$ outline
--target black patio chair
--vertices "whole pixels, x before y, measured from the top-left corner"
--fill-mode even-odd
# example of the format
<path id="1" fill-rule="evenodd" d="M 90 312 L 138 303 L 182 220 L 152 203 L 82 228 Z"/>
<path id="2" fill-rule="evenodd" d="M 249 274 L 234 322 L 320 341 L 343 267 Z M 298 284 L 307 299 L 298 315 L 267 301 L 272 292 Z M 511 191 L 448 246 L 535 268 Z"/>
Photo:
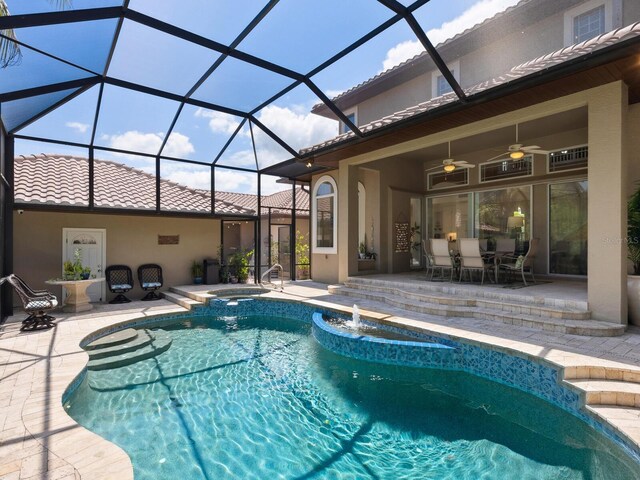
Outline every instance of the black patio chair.
<path id="1" fill-rule="evenodd" d="M 109 302 L 111 304 L 128 303 L 132 301 L 123 294 L 132 289 L 134 284 L 132 270 L 127 265 L 111 265 L 105 269 L 105 274 L 107 285 L 110 291 L 118 294 L 114 299 Z"/>
<path id="2" fill-rule="evenodd" d="M 162 268 L 156 264 L 145 264 L 138 267 L 138 279 L 141 286 L 144 290 L 148 292 L 142 299 L 144 301 L 160 300 L 162 298 L 154 292 L 163 286 Z"/>
<path id="3" fill-rule="evenodd" d="M 30 331 L 46 329 L 56 326 L 53 322 L 54 317 L 45 313 L 58 307 L 58 302 L 57 297 L 47 290 L 32 290 L 21 278 L 14 274 L 8 276 L 0 279 L 0 285 L 6 281 L 12 286 L 20 298 L 23 304 L 23 308 L 29 316 L 22 321 L 21 331 Z"/>

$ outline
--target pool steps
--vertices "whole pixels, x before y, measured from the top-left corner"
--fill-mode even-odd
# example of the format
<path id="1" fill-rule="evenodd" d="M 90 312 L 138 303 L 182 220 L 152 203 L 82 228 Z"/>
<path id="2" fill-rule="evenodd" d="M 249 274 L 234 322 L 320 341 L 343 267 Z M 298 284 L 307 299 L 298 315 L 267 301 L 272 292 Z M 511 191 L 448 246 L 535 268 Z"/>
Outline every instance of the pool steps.
<path id="1" fill-rule="evenodd" d="M 395 307 L 426 314 L 449 317 L 477 318 L 550 331 L 588 336 L 618 336 L 624 333 L 626 326 L 609 322 L 591 320 L 591 313 L 582 302 L 562 301 L 555 300 L 552 306 L 545 299 L 508 294 L 499 295 L 494 292 L 487 292 L 485 296 L 474 297 L 475 291 L 457 289 L 453 287 L 427 284 L 416 286 L 405 283 L 397 283 L 380 280 L 354 277 L 349 279 L 342 285 L 329 285 L 328 292 L 333 294 L 384 302 Z"/>
<path id="2" fill-rule="evenodd" d="M 172 342 L 171 338 L 161 330 L 140 330 L 129 328 L 98 339 L 84 347 L 90 358 L 87 366 L 88 370 L 102 370 L 121 367 L 143 360 L 154 357 L 168 350 Z"/>
<path id="3" fill-rule="evenodd" d="M 609 424 L 617 433 L 627 436 L 640 443 L 640 370 L 636 369 L 618 367 L 586 366 L 577 366 L 575 367 L 565 367 L 563 371 L 564 383 L 579 393 L 584 403 L 586 410 L 599 421 L 605 424 Z"/>

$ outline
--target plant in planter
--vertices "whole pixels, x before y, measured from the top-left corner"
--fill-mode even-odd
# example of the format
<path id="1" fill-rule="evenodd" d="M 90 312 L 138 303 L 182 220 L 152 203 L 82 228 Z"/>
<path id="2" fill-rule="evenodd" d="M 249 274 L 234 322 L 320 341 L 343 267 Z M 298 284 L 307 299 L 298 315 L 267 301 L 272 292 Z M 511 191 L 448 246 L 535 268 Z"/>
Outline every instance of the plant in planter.
<path id="1" fill-rule="evenodd" d="M 203 282 L 203 265 L 199 262 L 195 260 L 194 260 L 191 267 L 191 271 L 193 279 L 194 284 L 202 284 Z"/>
<path id="2" fill-rule="evenodd" d="M 63 265 L 63 279 L 66 280 L 74 280 L 75 278 L 75 272 L 74 263 L 70 261 L 65 261 Z"/>
<path id="3" fill-rule="evenodd" d="M 302 280 L 309 278 L 309 248 L 308 235 L 306 236 L 299 231 L 296 231 L 296 237 L 295 250 L 297 271 L 296 272 L 296 278 Z"/>
<path id="4" fill-rule="evenodd" d="M 220 282 L 224 284 L 228 284 L 230 281 L 230 275 L 229 268 L 226 266 L 222 266 L 220 270 Z"/>
<path id="5" fill-rule="evenodd" d="M 73 280 L 88 279 L 91 271 L 90 267 L 83 267 L 82 262 L 82 252 L 80 248 L 76 248 L 73 255 L 74 259 L 73 261 L 68 260 L 63 263 L 63 280 Z M 85 278 L 85 271 L 88 272 Z"/>
<path id="6" fill-rule="evenodd" d="M 364 259 L 366 256 L 366 247 L 364 242 L 360 242 L 359 247 L 359 257 L 360 259 Z"/>
<path id="7" fill-rule="evenodd" d="M 627 205 L 627 211 L 628 215 L 627 222 L 627 245 L 628 259 L 633 263 L 633 275 L 628 275 L 627 280 L 628 306 L 628 315 L 630 323 L 636 325 L 640 325 L 640 188 L 638 188 L 629 199 Z"/>
<path id="8" fill-rule="evenodd" d="M 253 254 L 253 249 L 248 251 L 238 251 L 233 254 L 230 258 L 229 264 L 235 272 L 235 276 L 239 283 L 246 283 L 249 276 L 250 264 L 250 259 Z"/>
<path id="9" fill-rule="evenodd" d="M 87 266 L 83 268 L 83 270 L 81 276 L 82 279 L 85 280 L 89 279 L 91 275 L 91 268 Z"/>

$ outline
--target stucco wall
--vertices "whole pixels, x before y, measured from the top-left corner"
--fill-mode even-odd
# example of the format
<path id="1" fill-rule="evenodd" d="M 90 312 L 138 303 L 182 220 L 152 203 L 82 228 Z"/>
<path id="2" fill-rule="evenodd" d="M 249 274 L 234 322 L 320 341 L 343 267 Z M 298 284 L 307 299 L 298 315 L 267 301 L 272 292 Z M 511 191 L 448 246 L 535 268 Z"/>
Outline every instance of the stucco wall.
<path id="1" fill-rule="evenodd" d="M 107 266 L 113 264 L 125 264 L 132 268 L 135 277 L 138 266 L 145 263 L 157 263 L 163 267 L 164 290 L 173 285 L 192 284 L 190 267 L 193 260 L 201 260 L 207 257 L 216 257 L 220 236 L 220 220 L 211 219 L 157 218 L 152 217 L 25 211 L 22 215 L 14 213 L 14 272 L 25 279 L 33 288 L 47 288 L 60 295 L 60 287 L 52 287 L 45 284 L 45 280 L 61 277 L 62 255 L 62 228 L 106 228 L 106 252 Z M 180 245 L 158 245 L 158 235 L 180 235 Z M 128 296 L 132 299 L 139 299 L 144 295 L 135 278 L 135 287 Z M 108 291 L 106 300 L 110 300 L 115 296 Z"/>

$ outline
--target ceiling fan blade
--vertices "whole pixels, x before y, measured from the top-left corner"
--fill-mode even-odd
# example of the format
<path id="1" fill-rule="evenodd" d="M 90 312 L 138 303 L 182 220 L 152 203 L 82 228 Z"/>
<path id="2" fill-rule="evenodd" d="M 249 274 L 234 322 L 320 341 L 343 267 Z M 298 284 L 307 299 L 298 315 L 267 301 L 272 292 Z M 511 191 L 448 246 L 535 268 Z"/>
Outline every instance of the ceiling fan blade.
<path id="1" fill-rule="evenodd" d="M 470 164 L 466 163 L 468 164 L 459 165 L 458 167 L 463 168 L 467 168 L 469 169 L 477 167 L 475 166 L 477 165 Z"/>
<path id="2" fill-rule="evenodd" d="M 510 152 L 506 151 L 508 152 L 504 152 L 496 156 L 491 158 L 488 160 L 486 160 L 486 162 L 490 162 L 490 161 L 502 158 L 506 159 L 505 155 L 506 157 Z"/>
<path id="3" fill-rule="evenodd" d="M 528 146 L 522 146 L 521 149 L 523 150 L 540 149 L 541 149 L 541 147 L 536 145 L 532 145 Z"/>
<path id="4" fill-rule="evenodd" d="M 425 169 L 425 173 L 426 172 L 437 170 L 439 169 L 442 170 L 443 166 L 441 165 L 438 166 L 429 168 L 430 169 Z"/>

